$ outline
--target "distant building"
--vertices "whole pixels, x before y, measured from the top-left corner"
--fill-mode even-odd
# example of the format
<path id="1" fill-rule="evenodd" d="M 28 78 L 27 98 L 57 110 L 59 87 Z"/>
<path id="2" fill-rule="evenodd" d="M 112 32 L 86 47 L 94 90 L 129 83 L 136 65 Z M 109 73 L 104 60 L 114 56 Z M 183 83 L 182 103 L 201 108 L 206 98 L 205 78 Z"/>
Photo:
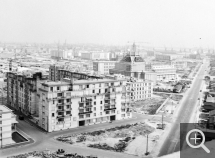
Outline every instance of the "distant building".
<path id="1" fill-rule="evenodd" d="M 157 75 L 157 81 L 175 81 L 177 80 L 176 67 L 175 69 L 174 65 L 154 65 L 153 64 L 152 69 Z"/>
<path id="2" fill-rule="evenodd" d="M 171 66 L 172 64 L 177 70 L 182 69 L 183 69 L 187 68 L 187 64 L 188 62 L 187 61 L 182 59 L 183 60 L 174 60 L 171 62 Z"/>
<path id="3" fill-rule="evenodd" d="M 93 61 L 93 70 L 97 72 L 99 72 L 99 74 L 109 74 L 109 70 L 114 68 L 116 63 L 116 61 Z"/>
<path id="4" fill-rule="evenodd" d="M 162 54 L 156 54 L 155 56 L 155 60 L 160 61 L 170 61 L 174 58 L 170 55 Z"/>
<path id="5" fill-rule="evenodd" d="M 64 78 L 69 78 L 82 79 L 86 79 L 90 78 L 94 79 L 98 79 L 101 77 L 86 74 L 84 73 L 74 72 L 64 69 L 64 67 L 63 66 L 55 65 L 51 65 L 49 68 L 49 79 L 52 81 L 59 81 L 63 79 Z"/>
<path id="6" fill-rule="evenodd" d="M 121 74 L 125 76 L 139 78 L 139 79 L 142 78 L 142 72 L 145 71 L 145 63 L 142 57 L 136 53 L 136 45 L 134 44 L 133 43 L 132 50 L 130 53 L 131 54 L 126 55 L 120 62 L 116 63 L 115 68 L 110 70 L 110 74 Z"/>
<path id="7" fill-rule="evenodd" d="M 170 62 L 175 59 L 183 58 L 184 54 L 180 54 L 172 53 L 171 54 L 167 52 L 162 52 L 164 53 L 156 54 L 155 57 L 156 62 L 157 61 Z"/>
<path id="8" fill-rule="evenodd" d="M 152 69 L 152 64 L 150 63 L 146 63 L 145 66 L 145 71 L 151 71 Z"/>
<path id="9" fill-rule="evenodd" d="M 147 51 L 147 56 L 154 56 L 155 54 L 155 52 L 153 51 Z"/>
<path id="10" fill-rule="evenodd" d="M 49 82 L 43 83 L 39 91 L 40 100 L 39 107 L 39 125 L 44 129 L 49 132 L 89 125 L 123 119 L 132 117 L 132 114 L 130 110 L 130 102 L 129 98 L 126 98 L 126 90 L 125 92 L 126 80 L 97 79 L 79 80 L 64 79 L 64 80 L 55 82 L 51 81 Z"/>
<path id="11" fill-rule="evenodd" d="M 51 58 L 56 59 L 73 59 L 74 57 L 73 50 L 72 49 L 68 50 L 58 49 L 60 50 L 56 49 L 54 49 L 50 51 L 51 53 Z"/>
<path id="12" fill-rule="evenodd" d="M 194 59 L 201 59 L 201 55 L 198 53 L 194 54 L 190 54 L 189 57 L 189 58 Z"/>
<path id="13" fill-rule="evenodd" d="M 143 73 L 144 76 L 142 77 L 146 80 L 148 80 L 152 81 L 152 82 L 154 86 L 157 82 L 157 73 L 152 71 L 147 71 Z"/>
<path id="14" fill-rule="evenodd" d="M 11 110 L 4 105 L 0 105 L 0 133 L 1 135 L 0 140 L 0 144 L 1 144 L 0 148 L 5 147 L 3 146 L 15 143 L 12 139 L 12 133 L 16 131 L 16 125 L 18 122 L 16 120 L 16 115 L 13 114 L 12 110 Z"/>
<path id="15" fill-rule="evenodd" d="M 91 60 L 109 60 L 110 54 L 109 56 L 110 52 L 96 51 L 84 51 L 82 52 L 81 53 L 81 57 L 82 59 Z"/>

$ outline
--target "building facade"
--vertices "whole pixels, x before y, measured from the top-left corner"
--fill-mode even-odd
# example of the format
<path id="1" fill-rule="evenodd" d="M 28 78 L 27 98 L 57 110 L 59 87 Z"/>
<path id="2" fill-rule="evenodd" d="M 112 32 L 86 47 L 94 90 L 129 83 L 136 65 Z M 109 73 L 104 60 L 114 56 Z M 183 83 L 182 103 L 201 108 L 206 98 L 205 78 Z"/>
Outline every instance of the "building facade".
<path id="1" fill-rule="evenodd" d="M 157 75 L 156 79 L 158 80 L 156 81 L 175 81 L 177 80 L 176 67 L 175 69 L 174 65 L 154 65 L 153 64 L 152 69 Z"/>
<path id="2" fill-rule="evenodd" d="M 153 82 L 149 80 L 138 79 L 134 78 L 126 77 L 123 75 L 107 75 L 106 78 L 119 80 L 120 79 L 126 79 L 126 90 L 125 88 L 126 94 L 126 98 L 130 99 L 131 101 L 135 101 L 147 99 L 152 97 L 153 91 Z"/>
<path id="3" fill-rule="evenodd" d="M 171 62 L 171 66 L 172 65 L 178 70 L 187 68 L 187 63 L 189 62 L 182 60 L 174 60 Z"/>
<path id="4" fill-rule="evenodd" d="M 132 116 L 130 109 L 130 99 L 126 97 L 126 80 L 96 79 L 75 80 L 67 79 L 62 80 L 64 81 L 49 82 L 43 83 L 39 89 L 39 96 L 40 100 L 39 107 L 39 125 L 44 129 L 49 132 L 56 131 L 63 129 L 76 128 L 74 127 L 84 126 L 116 120 L 127 118 L 131 118 Z"/>
<path id="5" fill-rule="evenodd" d="M 114 68 L 116 63 L 116 61 L 93 61 L 93 70 L 97 72 L 99 72 L 99 74 L 109 74 L 109 70 Z"/>
<path id="6" fill-rule="evenodd" d="M 38 115 L 38 109 L 37 102 L 38 104 L 37 95 L 37 90 L 38 86 L 40 83 L 41 82 L 47 79 L 48 78 L 43 78 L 42 73 L 38 72 L 31 75 L 33 76 L 28 76 L 21 74 L 13 72 L 8 72 L 7 75 L 7 105 L 27 115 Z"/>
<path id="7" fill-rule="evenodd" d="M 95 79 L 99 79 L 100 77 L 95 76 L 86 74 L 84 73 L 75 72 L 64 69 L 64 67 L 62 66 L 55 65 L 51 65 L 49 68 L 49 80 L 54 81 L 59 81 L 64 78 L 69 78 L 82 79 L 86 79 L 90 78 Z"/>
<path id="8" fill-rule="evenodd" d="M 82 59 L 91 60 L 109 60 L 110 58 L 110 52 L 96 51 L 82 51 L 81 53 L 81 57 Z"/>
<path id="9" fill-rule="evenodd" d="M 143 78 L 142 73 L 144 70 L 145 72 L 145 63 L 142 57 L 138 54 L 137 54 L 136 50 L 136 46 L 137 45 L 133 44 L 132 49 L 132 51 L 123 58 L 120 62 L 116 63 L 115 67 L 114 69 L 110 69 L 110 74 L 121 74 L 125 76 L 139 78 L 137 79 Z"/>
<path id="10" fill-rule="evenodd" d="M 12 139 L 12 134 L 16 129 L 16 123 L 19 123 L 16 121 L 16 117 L 12 112 L 12 110 L 11 110 L 5 106 L 4 105 L 0 105 L 0 148 L 4 147 L 6 145 L 10 144 L 15 143 Z"/>

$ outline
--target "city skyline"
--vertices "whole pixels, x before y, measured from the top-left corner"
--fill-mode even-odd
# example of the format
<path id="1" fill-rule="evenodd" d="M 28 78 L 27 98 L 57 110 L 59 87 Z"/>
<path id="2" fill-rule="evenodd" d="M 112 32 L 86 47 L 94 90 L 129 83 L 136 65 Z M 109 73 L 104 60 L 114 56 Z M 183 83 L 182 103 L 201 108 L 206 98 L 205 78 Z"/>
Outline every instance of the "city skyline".
<path id="1" fill-rule="evenodd" d="M 214 1 L 177 1 L 179 0 L 172 1 L 168 0 L 162 1 L 132 1 L 128 0 L 124 1 L 100 1 L 96 0 L 88 1 L 80 0 L 82 1 L 43 1 L 23 0 L 19 1 L 9 0 L 0 2 L 0 15 L 1 19 L 0 30 L 0 42 L 42 43 L 56 43 L 60 42 L 75 43 L 95 43 L 107 45 L 127 45 L 129 40 L 131 42 L 143 42 L 145 46 L 154 47 L 165 47 L 169 48 L 174 47 L 196 47 L 213 48 L 214 34 L 213 29 L 215 25 L 213 21 L 215 14 Z"/>

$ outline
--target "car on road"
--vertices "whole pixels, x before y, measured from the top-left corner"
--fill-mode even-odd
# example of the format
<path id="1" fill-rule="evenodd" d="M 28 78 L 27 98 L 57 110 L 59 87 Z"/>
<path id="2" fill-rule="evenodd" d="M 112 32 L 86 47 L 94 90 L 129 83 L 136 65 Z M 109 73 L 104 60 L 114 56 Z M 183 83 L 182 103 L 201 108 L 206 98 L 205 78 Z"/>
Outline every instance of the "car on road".
<path id="1" fill-rule="evenodd" d="M 23 115 L 19 115 L 19 120 L 24 120 L 24 116 Z"/>

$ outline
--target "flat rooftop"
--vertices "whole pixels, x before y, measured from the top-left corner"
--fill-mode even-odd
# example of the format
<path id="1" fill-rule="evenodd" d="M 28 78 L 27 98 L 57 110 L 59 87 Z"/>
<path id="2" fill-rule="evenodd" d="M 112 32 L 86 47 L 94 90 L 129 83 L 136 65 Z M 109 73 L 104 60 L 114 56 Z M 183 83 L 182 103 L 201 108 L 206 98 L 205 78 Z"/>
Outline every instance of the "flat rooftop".
<path id="1" fill-rule="evenodd" d="M 4 105 L 0 105 L 0 114 L 7 113 L 9 113 L 13 111 Z"/>

